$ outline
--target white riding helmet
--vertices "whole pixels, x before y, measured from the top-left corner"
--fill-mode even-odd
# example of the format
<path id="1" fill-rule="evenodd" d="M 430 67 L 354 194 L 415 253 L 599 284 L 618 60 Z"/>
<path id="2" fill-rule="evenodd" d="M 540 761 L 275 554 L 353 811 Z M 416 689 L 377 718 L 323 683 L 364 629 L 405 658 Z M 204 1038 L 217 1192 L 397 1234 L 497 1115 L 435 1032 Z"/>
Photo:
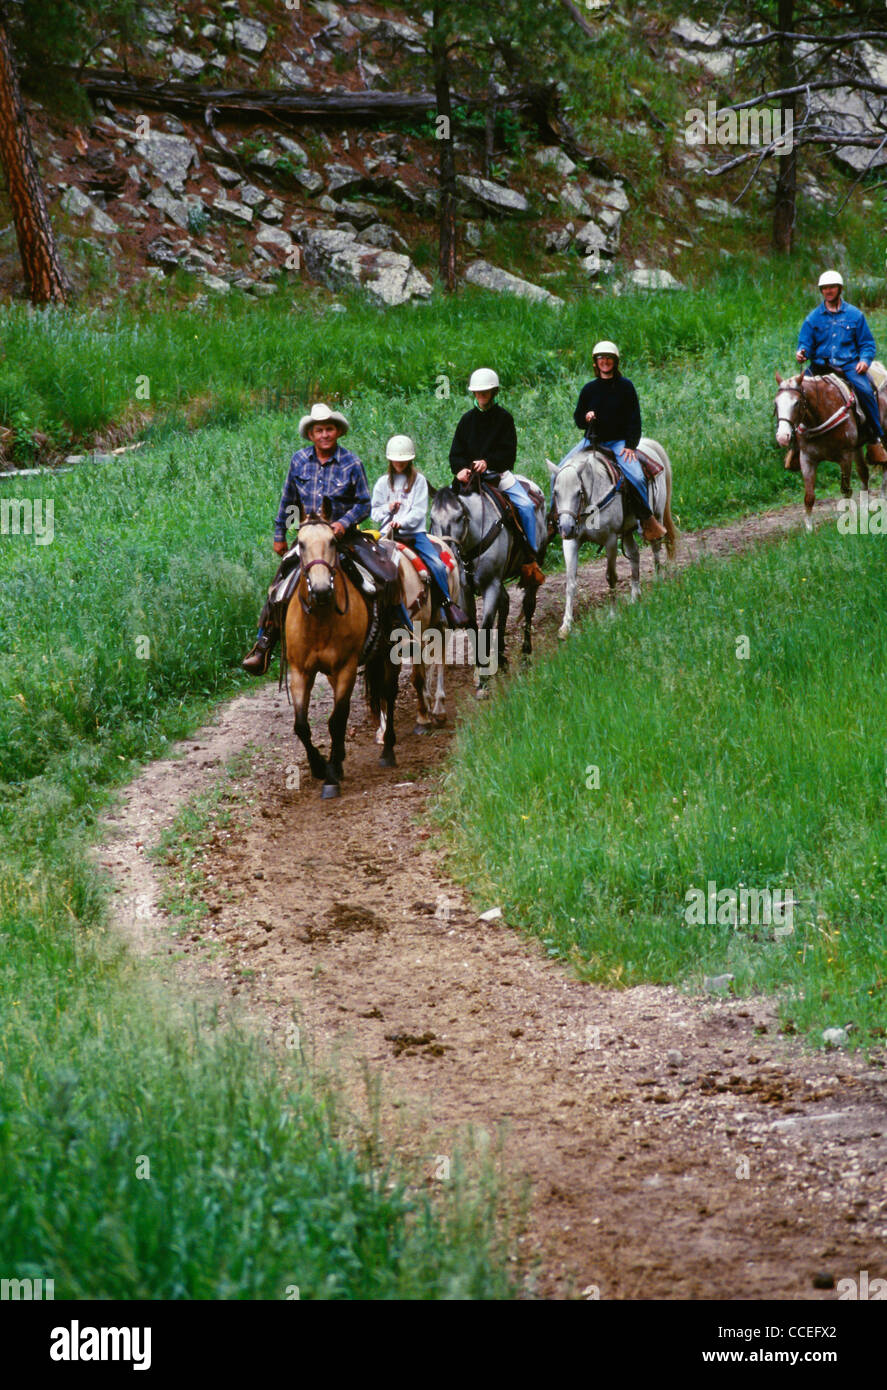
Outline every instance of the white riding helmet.
<path id="1" fill-rule="evenodd" d="M 820 288 L 831 285 L 835 285 L 843 287 L 844 283 L 843 279 L 839 272 L 832 270 L 827 270 L 819 276 L 818 287 Z"/>
<path id="2" fill-rule="evenodd" d="M 416 456 L 415 446 L 411 438 L 405 435 L 397 435 L 390 438 L 386 447 L 386 457 L 388 461 L 413 461 Z"/>
<path id="3" fill-rule="evenodd" d="M 619 359 L 620 355 L 618 347 L 612 342 L 607 340 L 603 340 L 594 345 L 592 352 L 593 359 L 599 355 L 609 355 Z"/>
<path id="4" fill-rule="evenodd" d="M 495 371 L 487 368 L 482 368 L 474 371 L 469 382 L 468 390 L 472 392 L 498 389 L 500 385 L 499 378 Z"/>

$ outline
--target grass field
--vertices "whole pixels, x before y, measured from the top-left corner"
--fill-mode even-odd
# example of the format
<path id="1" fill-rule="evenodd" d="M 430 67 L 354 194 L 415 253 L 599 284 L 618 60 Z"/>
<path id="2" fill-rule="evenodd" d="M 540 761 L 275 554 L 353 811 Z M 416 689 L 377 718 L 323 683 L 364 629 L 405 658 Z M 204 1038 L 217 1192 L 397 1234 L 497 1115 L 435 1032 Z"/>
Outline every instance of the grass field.
<path id="1" fill-rule="evenodd" d="M 504 686 L 488 707 L 463 726 L 438 811 L 453 849 L 452 868 L 485 902 L 493 888 L 508 916 L 591 979 L 622 985 L 680 982 L 699 991 L 705 976 L 734 975 L 736 992 L 778 992 L 786 1027 L 816 1034 L 827 1026 L 854 1023 L 856 1043 L 882 1046 L 887 1018 L 884 930 L 887 916 L 887 831 L 885 827 L 885 738 L 878 701 L 887 673 L 887 631 L 881 621 L 885 567 L 882 536 L 842 536 L 829 526 L 725 563 L 706 562 L 683 572 L 610 620 L 602 613 L 586 621 L 559 653 Z M 730 921 L 729 896 L 717 900 L 724 916 L 704 925 L 687 917 L 692 888 L 707 894 L 710 882 L 721 890 L 793 893 L 786 934 L 769 925 Z"/>

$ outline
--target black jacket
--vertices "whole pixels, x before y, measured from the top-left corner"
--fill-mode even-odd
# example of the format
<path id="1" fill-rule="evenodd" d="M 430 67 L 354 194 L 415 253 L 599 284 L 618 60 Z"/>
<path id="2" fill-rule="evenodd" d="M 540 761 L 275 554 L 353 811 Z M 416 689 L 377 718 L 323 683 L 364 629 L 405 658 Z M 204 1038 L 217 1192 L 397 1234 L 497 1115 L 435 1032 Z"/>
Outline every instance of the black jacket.
<path id="1" fill-rule="evenodd" d="M 489 467 L 483 477 L 495 486 L 502 472 L 513 469 L 516 461 L 517 441 L 515 424 L 512 415 L 494 401 L 485 411 L 475 406 L 464 414 L 457 425 L 449 457 L 451 469 L 454 474 L 471 465 L 475 459 L 485 459 Z"/>
<path id="2" fill-rule="evenodd" d="M 640 408 L 637 393 L 631 381 L 619 375 L 608 380 L 597 378 L 589 382 L 582 388 L 574 415 L 576 426 L 585 434 L 592 428 L 598 441 L 603 443 L 613 440 L 624 440 L 628 448 L 636 448 L 642 433 Z M 589 410 L 595 411 L 595 420 L 588 424 L 585 417 Z"/>

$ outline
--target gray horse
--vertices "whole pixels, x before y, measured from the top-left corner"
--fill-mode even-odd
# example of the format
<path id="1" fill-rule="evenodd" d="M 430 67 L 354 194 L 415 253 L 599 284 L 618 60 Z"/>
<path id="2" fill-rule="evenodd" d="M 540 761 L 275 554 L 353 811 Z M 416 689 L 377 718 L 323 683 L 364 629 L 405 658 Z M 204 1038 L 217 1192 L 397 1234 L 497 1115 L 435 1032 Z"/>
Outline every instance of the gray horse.
<path id="1" fill-rule="evenodd" d="M 495 639 L 495 664 L 506 667 L 505 634 L 509 603 L 506 579 L 519 577 L 524 548 L 502 520 L 497 505 L 482 488 L 465 493 L 445 486 L 433 495 L 430 512 L 429 532 L 445 540 L 457 556 L 462 572 L 463 590 L 471 619 L 477 633 L 476 694 L 483 697 L 490 671 L 483 666 L 492 649 L 488 644 Z M 544 495 L 535 483 L 520 475 L 515 475 L 523 485 L 533 504 L 536 517 L 537 536 L 543 537 L 538 553 L 541 562 L 547 545 Z M 522 652 L 528 657 L 531 653 L 531 627 L 539 584 L 534 581 L 521 578 L 524 595 L 522 610 L 524 629 Z M 477 597 L 481 598 L 481 619 L 477 620 Z"/>
<path id="2" fill-rule="evenodd" d="M 577 577 L 579 547 L 583 541 L 589 540 L 605 548 L 607 557 L 607 580 L 611 590 L 615 588 L 617 547 L 621 538 L 624 553 L 631 563 L 631 598 L 633 602 L 640 597 L 640 556 L 636 537 L 637 517 L 625 504 L 625 494 L 630 485 L 624 481 L 619 489 L 613 484 L 604 459 L 591 448 L 578 453 L 560 466 L 546 460 L 549 471 L 553 476 L 553 514 L 562 539 L 567 574 L 565 614 L 558 636 L 564 640 L 569 635 L 573 621 L 573 606 Z M 671 513 L 672 472 L 670 460 L 664 448 L 651 438 L 641 438 L 638 448 L 663 465 L 663 471 L 648 485 L 650 509 L 666 530 L 665 544 L 670 558 L 674 556 L 676 533 Z M 661 567 L 661 540 L 651 542 L 657 575 Z"/>

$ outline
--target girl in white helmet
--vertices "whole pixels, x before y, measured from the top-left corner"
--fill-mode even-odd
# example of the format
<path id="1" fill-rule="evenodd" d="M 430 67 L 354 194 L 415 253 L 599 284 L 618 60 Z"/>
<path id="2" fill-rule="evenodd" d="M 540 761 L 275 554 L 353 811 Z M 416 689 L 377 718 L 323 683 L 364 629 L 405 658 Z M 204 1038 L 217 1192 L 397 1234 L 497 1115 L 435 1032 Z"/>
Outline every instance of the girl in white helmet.
<path id="1" fill-rule="evenodd" d="M 438 602 L 448 623 L 453 627 L 467 626 L 467 615 L 450 598 L 447 571 L 439 551 L 426 533 L 426 516 L 429 498 L 427 482 L 423 474 L 415 468 L 415 446 L 409 436 L 397 435 L 389 439 L 386 449 L 388 469 L 377 481 L 373 489 L 371 507 L 372 519 L 382 534 L 406 544 L 419 555 L 428 568 L 437 591 Z"/>
<path id="2" fill-rule="evenodd" d="M 527 493 L 512 471 L 516 461 L 517 439 L 513 416 L 495 401 L 500 385 L 498 375 L 489 368 L 480 368 L 473 373 L 469 382 L 469 391 L 475 395 L 476 406 L 462 416 L 457 426 L 450 452 L 450 466 L 457 480 L 467 486 L 476 475 L 501 490 L 511 501 L 519 517 L 532 558 L 531 569 L 537 582 L 542 583 L 544 576 L 538 566 L 538 552 L 542 537 L 538 536 L 535 510 Z"/>

